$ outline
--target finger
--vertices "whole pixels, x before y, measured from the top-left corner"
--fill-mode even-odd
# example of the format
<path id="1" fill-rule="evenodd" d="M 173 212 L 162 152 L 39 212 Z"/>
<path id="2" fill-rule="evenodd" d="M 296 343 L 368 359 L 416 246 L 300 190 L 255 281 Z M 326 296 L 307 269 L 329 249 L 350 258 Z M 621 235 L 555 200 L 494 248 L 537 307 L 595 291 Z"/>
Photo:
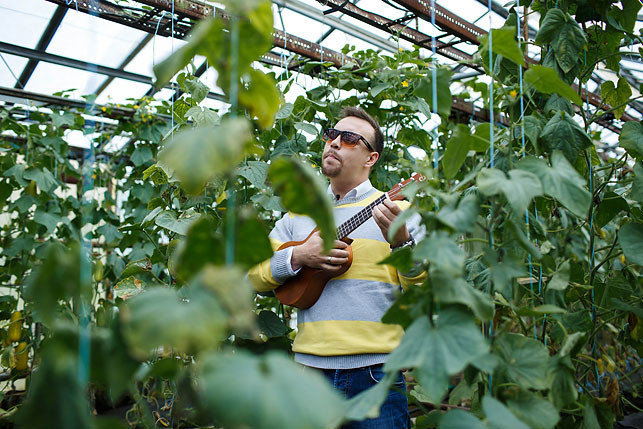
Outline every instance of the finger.
<path id="1" fill-rule="evenodd" d="M 334 249 L 328 254 L 336 260 L 336 258 L 340 258 L 347 259 L 349 255 L 349 252 L 345 250 L 342 250 Z"/>
<path id="2" fill-rule="evenodd" d="M 334 248 L 337 249 L 343 249 L 348 247 L 348 243 L 347 245 L 345 242 L 338 240 L 336 240 L 334 244 Z"/>
<path id="3" fill-rule="evenodd" d="M 388 206 L 387 206 L 383 203 L 382 202 L 379 206 L 382 213 L 387 219 L 390 223 L 394 220 L 397 215 L 390 210 Z"/>
<path id="4" fill-rule="evenodd" d="M 387 199 L 383 201 L 384 205 L 395 215 L 398 215 L 401 211 L 400 207 L 397 204 L 390 200 Z"/>

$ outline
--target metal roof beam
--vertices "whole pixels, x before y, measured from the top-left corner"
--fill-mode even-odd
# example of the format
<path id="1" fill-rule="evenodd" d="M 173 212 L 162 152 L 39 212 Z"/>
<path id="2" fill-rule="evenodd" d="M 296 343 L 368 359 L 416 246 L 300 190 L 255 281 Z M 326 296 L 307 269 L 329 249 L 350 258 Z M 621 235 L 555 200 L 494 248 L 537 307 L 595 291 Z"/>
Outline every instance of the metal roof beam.
<path id="1" fill-rule="evenodd" d="M 36 50 L 44 52 L 47 48 L 61 23 L 68 9 L 62 6 L 58 6 L 54 12 L 46 28 L 42 34 L 39 41 L 36 46 Z M 17 88 L 25 88 L 26 85 L 29 79 L 32 75 L 39 61 L 36 59 L 30 59 L 25 66 L 14 87 Z"/>
<path id="2" fill-rule="evenodd" d="M 397 52 L 397 45 L 391 41 L 383 38 L 354 25 L 345 22 L 334 16 L 328 16 L 318 9 L 297 0 L 272 0 L 274 4 L 289 9 L 323 24 L 374 45 L 381 49 L 390 52 Z"/>
<path id="3" fill-rule="evenodd" d="M 114 78 L 119 78 L 149 85 L 153 85 L 153 80 L 151 77 L 96 64 L 73 59 L 52 54 L 2 42 L 0 42 L 0 52 L 37 60 L 72 68 L 105 75 Z M 207 97 L 217 100 L 224 100 L 222 95 L 210 92 Z M 169 83 L 166 87 L 170 87 Z"/>

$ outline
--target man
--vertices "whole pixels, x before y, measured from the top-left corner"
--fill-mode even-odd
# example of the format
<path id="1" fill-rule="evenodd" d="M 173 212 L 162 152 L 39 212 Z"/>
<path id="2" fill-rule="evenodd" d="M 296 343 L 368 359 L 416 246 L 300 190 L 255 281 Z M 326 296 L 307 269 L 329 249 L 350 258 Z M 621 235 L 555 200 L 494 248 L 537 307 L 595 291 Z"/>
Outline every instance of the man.
<path id="1" fill-rule="evenodd" d="M 334 386 L 350 398 L 381 381 L 383 377 L 382 365 L 391 351 L 398 345 L 403 333 L 401 326 L 380 323 L 381 318 L 393 302 L 398 289 L 422 280 L 426 273 L 400 274 L 391 266 L 376 264 L 398 247 L 412 245 L 420 233 L 419 216 L 401 226 L 389 242 L 388 229 L 408 202 L 396 203 L 387 200 L 373 208 L 373 216 L 348 236 L 352 239 L 353 261 L 349 270 L 329 281 L 318 301 L 308 309 L 298 311 L 298 331 L 293 347 L 296 361 L 306 366 L 320 369 Z M 329 190 L 335 198 L 334 216 L 338 226 L 383 194 L 374 188 L 368 179 L 371 170 L 379 158 L 383 147 L 383 136 L 377 121 L 360 108 L 350 107 L 342 110 L 339 121 L 334 128 L 324 130 L 323 137 L 325 143 L 322 160 L 322 171 L 330 180 Z M 305 243 L 275 252 L 272 258 L 252 268 L 248 275 L 258 292 L 275 289 L 304 266 L 335 272 L 348 260 L 347 243 L 336 241 L 333 249 L 325 253 L 322 249 L 322 239 L 317 231 Z M 400 372 L 395 385 L 381 409 L 379 418 L 349 423 L 346 428 L 406 428 L 410 422 L 404 380 Z M 269 237 L 275 249 L 285 242 L 304 240 L 316 226 L 310 218 L 289 213 L 277 222 Z"/>

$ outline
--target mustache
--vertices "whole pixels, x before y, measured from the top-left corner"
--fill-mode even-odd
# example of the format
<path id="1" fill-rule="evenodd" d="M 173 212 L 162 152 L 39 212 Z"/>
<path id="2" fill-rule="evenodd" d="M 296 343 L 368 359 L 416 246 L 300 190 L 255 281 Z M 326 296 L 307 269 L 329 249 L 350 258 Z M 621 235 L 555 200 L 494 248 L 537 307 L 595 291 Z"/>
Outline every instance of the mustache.
<path id="1" fill-rule="evenodd" d="M 325 155 L 324 153 L 323 159 L 325 159 L 330 156 L 332 155 L 332 156 L 341 161 L 341 158 L 337 152 L 333 151 L 328 151 Z"/>

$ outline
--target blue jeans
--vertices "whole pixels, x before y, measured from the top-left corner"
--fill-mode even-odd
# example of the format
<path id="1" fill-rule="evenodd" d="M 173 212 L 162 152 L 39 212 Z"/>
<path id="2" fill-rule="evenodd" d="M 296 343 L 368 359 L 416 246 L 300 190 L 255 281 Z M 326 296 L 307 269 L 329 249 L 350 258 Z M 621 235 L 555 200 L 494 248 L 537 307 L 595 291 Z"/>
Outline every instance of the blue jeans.
<path id="1" fill-rule="evenodd" d="M 359 421 L 351 421 L 342 426 L 343 429 L 405 429 L 411 427 L 410 417 L 408 411 L 408 406 L 405 381 L 402 373 L 400 372 L 380 409 L 380 414 L 378 418 Z M 321 370 L 330 383 L 348 399 L 349 399 L 375 385 L 384 378 L 383 363 L 366 367 L 351 369 L 325 369 Z"/>

